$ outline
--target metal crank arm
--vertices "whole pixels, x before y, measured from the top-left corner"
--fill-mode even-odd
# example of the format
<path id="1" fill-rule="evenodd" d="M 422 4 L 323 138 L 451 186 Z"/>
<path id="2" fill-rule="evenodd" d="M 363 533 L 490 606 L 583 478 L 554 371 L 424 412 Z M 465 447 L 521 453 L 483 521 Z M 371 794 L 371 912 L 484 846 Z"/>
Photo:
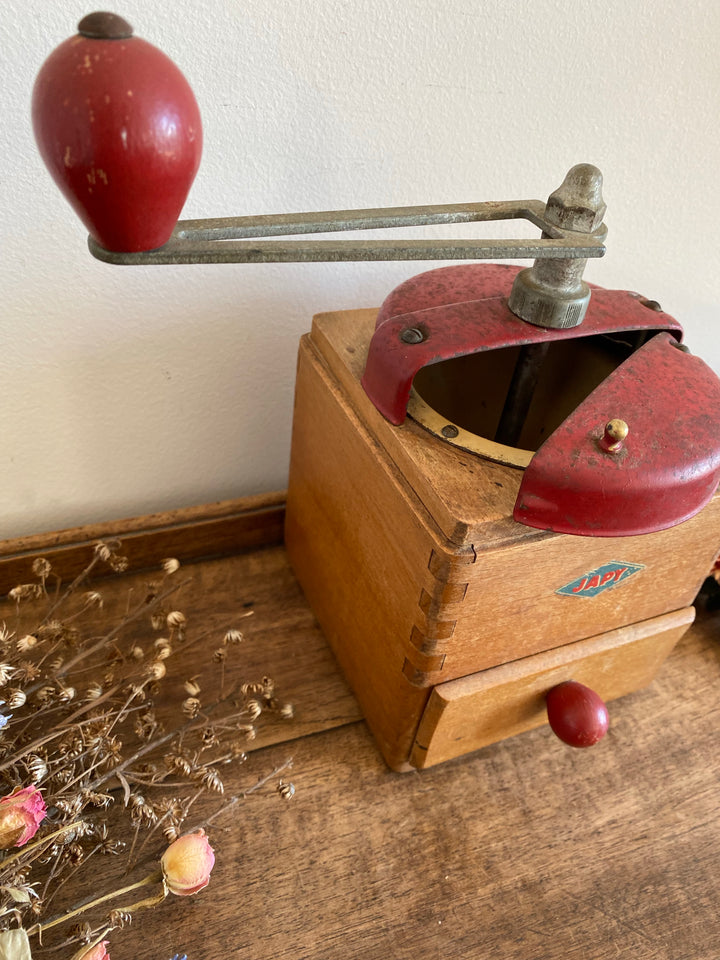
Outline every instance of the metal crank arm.
<path id="1" fill-rule="evenodd" d="M 385 261 L 393 260 L 578 259 L 601 257 L 605 252 L 604 235 L 590 235 L 560 228 L 545 218 L 546 205 L 539 200 L 500 201 L 415 207 L 382 208 L 179 221 L 167 243 L 155 250 L 133 253 L 107 250 L 90 237 L 88 243 L 90 251 L 97 259 L 117 265 L 215 263 Z M 542 238 L 527 240 L 337 240 L 276 242 L 267 238 L 335 232 L 504 220 L 525 218 L 544 232 Z"/>

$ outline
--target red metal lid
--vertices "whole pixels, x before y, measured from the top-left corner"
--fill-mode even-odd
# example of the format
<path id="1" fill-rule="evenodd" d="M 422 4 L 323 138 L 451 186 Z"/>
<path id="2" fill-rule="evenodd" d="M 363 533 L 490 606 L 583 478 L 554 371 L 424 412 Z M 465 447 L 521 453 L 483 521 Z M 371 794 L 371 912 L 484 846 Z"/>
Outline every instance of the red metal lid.
<path id="1" fill-rule="evenodd" d="M 699 358 L 684 352 L 670 335 L 662 332 L 634 353 L 593 391 L 538 449 L 524 473 L 513 516 L 526 525 L 559 532 L 607 537 L 642 534 L 673 526 L 696 514 L 713 496 L 720 474 L 720 382 L 712 370 Z M 612 419 L 628 426 L 625 438 L 605 427 Z"/>
<path id="2" fill-rule="evenodd" d="M 706 364 L 679 345 L 683 331 L 677 321 L 637 294 L 594 287 L 585 322 L 571 330 L 536 327 L 517 318 L 506 305 L 517 266 L 474 264 L 436 269 L 413 278 L 392 291 L 380 310 L 362 382 L 368 396 L 386 418 L 397 425 L 404 421 L 413 378 L 422 367 L 444 360 L 485 351 L 627 331 L 653 331 L 654 336 L 619 365 L 545 440 L 526 467 L 513 518 L 529 526 L 572 534 L 609 537 L 641 534 L 676 525 L 699 511 L 712 496 L 720 477 L 720 380 Z"/>
<path id="3" fill-rule="evenodd" d="M 568 340 L 621 331 L 669 330 L 681 338 L 683 329 L 670 315 L 645 307 L 643 298 L 626 291 L 615 291 L 594 287 L 587 313 L 581 326 L 568 329 L 543 328 L 526 323 L 508 310 L 507 301 L 514 277 L 521 267 L 492 264 L 471 264 L 435 269 L 410 279 L 395 289 L 382 304 L 370 347 L 362 385 L 375 406 L 391 423 L 400 424 L 405 419 L 412 382 L 417 372 L 429 364 L 479 352 L 551 341 Z M 420 337 L 409 341 L 406 331 L 417 331 Z"/>

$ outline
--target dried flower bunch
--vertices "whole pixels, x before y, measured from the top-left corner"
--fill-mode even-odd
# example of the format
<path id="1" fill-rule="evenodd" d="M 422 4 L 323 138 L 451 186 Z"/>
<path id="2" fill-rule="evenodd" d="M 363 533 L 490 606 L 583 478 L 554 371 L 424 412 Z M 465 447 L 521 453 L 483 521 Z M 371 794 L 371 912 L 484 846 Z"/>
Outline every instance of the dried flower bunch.
<path id="1" fill-rule="evenodd" d="M 183 654 L 208 636 L 192 637 L 184 614 L 171 606 L 180 565 L 176 559 L 163 560 L 160 574 L 137 599 L 130 596 L 114 617 L 103 610 L 104 595 L 88 586 L 93 571 L 122 573 L 128 565 L 117 541 L 99 542 L 85 570 L 64 589 L 46 559 L 34 560 L 32 581 L 15 587 L 8 596 L 15 606 L 15 624 L 0 624 L 0 960 L 24 960 L 49 949 L 77 960 L 105 960 L 109 933 L 128 924 L 139 909 L 161 902 L 167 895 L 192 896 L 207 886 L 216 857 L 205 830 L 222 813 L 259 788 L 274 781 L 280 797 L 290 799 L 296 789 L 282 778 L 289 761 L 235 796 L 225 797 L 224 772 L 247 759 L 245 749 L 264 717 L 292 718 L 293 706 L 278 700 L 270 677 L 226 687 L 227 663 L 244 636 L 236 627 L 226 631 L 201 676 L 183 677 Z M 142 877 L 77 902 L 87 873 L 104 856 L 122 864 L 125 873 L 142 868 Z M 205 814 L 202 822 L 190 823 L 190 814 Z"/>

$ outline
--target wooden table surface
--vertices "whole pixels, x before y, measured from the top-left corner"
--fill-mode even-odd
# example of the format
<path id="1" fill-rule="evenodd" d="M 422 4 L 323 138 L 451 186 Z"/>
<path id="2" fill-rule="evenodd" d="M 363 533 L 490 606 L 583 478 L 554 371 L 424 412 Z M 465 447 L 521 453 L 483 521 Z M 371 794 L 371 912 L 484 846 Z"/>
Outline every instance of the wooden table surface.
<path id="1" fill-rule="evenodd" d="M 564 747 L 545 727 L 421 773 L 397 774 L 386 769 L 290 571 L 282 546 L 187 565 L 192 582 L 184 588 L 181 605 L 193 628 L 222 630 L 251 603 L 255 616 L 243 621 L 242 674 L 269 673 L 296 710 L 295 721 L 274 725 L 225 790 L 238 792 L 291 757 L 296 796 L 284 803 L 273 790 L 248 797 L 211 835 L 218 859 L 209 887 L 195 898 L 171 898 L 113 936 L 112 959 L 167 960 L 179 951 L 192 960 L 307 958 L 311 960 L 420 960 L 443 957 L 537 960 L 591 960 L 605 958 L 715 960 L 720 956 L 720 715 L 720 613 L 702 614 L 648 689 L 611 704 L 611 732 L 597 747 L 586 751 Z M 123 592 L 134 575 L 115 581 Z"/>
<path id="2" fill-rule="evenodd" d="M 296 797 L 285 804 L 274 795 L 250 797 L 235 815 L 231 831 L 214 834 L 218 862 L 209 888 L 194 899 L 170 900 L 115 938 L 114 959 L 161 960 L 181 950 L 192 960 L 314 958 L 419 960 L 444 956 L 563 960 L 621 957 L 715 960 L 720 956 L 720 738 L 720 614 L 701 616 L 649 689 L 612 704 L 612 730 L 601 744 L 587 752 L 564 747 L 545 727 L 423 773 L 395 774 L 384 766 L 288 568 L 282 547 L 195 565 L 184 608 L 191 619 L 221 624 L 251 601 L 256 615 L 247 624 L 247 671 L 262 666 L 296 705 L 296 720 L 282 728 L 287 739 L 256 751 L 241 772 L 244 786 L 292 756 Z"/>

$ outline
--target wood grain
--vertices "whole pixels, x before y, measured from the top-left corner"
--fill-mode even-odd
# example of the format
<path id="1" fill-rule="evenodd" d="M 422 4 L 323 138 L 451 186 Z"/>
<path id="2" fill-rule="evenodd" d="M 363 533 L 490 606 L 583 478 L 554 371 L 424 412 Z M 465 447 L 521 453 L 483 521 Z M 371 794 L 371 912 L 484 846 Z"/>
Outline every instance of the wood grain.
<path id="1" fill-rule="evenodd" d="M 693 627 L 650 688 L 618 701 L 610 733 L 597 747 L 584 751 L 565 747 L 544 727 L 424 772 L 403 776 L 388 772 L 362 723 L 293 743 L 295 798 L 285 806 L 268 797 L 247 800 L 228 833 L 212 832 L 218 861 L 209 887 L 195 899 L 170 900 L 113 938 L 113 960 L 163 960 L 179 950 L 198 960 L 223 960 L 229 956 L 259 960 L 435 960 L 439 957 L 496 958 L 503 960 L 601 960 L 616 956 L 642 960 L 716 960 L 720 953 L 720 889 L 716 881 L 720 849 L 716 773 L 719 762 L 720 621 L 716 616 Z M 252 756 L 256 776 L 288 757 L 288 747 L 275 746 Z"/>
<path id="2" fill-rule="evenodd" d="M 358 310 L 317 315 L 313 320 L 312 337 L 314 343 L 370 432 L 378 438 L 449 541 L 457 545 L 483 537 L 480 528 L 498 525 L 510 540 L 544 537 L 548 535 L 507 521 L 512 512 L 522 475 L 520 470 L 485 461 L 479 470 L 476 456 L 439 441 L 428 443 L 428 433 L 409 418 L 399 427 L 390 425 L 374 407 L 365 394 L 360 382 L 367 358 L 367 351 L 377 311 Z"/>
<path id="3" fill-rule="evenodd" d="M 717 770 L 720 765 L 720 612 L 701 614 L 648 688 L 617 701 L 608 737 L 589 751 L 565 748 L 545 726 L 423 772 L 403 776 L 388 771 L 343 682 L 280 549 L 267 549 L 187 566 L 192 579 L 182 605 L 192 629 L 221 629 L 251 602 L 255 608 L 252 623 L 244 620 L 243 671 L 271 671 L 302 716 L 312 717 L 313 736 L 283 725 L 283 741 L 256 751 L 225 786 L 231 797 L 292 756 L 296 798 L 285 804 L 271 791 L 248 798 L 234 813 L 210 828 L 217 859 L 210 886 L 195 898 L 171 898 L 111 937 L 112 960 L 163 960 L 185 951 L 192 960 L 225 960 L 228 956 L 258 960 L 434 960 L 438 957 L 492 957 L 501 960 L 603 960 L 616 955 L 641 960 L 716 960 L 720 953 L 719 824 L 717 814 Z M 102 586 L 108 604 L 123 604 L 129 583 L 139 589 L 143 574 L 110 579 Z M 108 890 L 113 864 L 103 857 L 87 875 L 88 885 Z M 185 665 L 189 672 L 205 667 L 208 651 L 199 647 Z"/>
<path id="4" fill-rule="evenodd" d="M 474 544 L 477 558 L 474 564 L 463 566 L 467 588 L 460 602 L 446 604 L 440 612 L 442 620 L 455 622 L 451 639 L 436 642 L 435 651 L 446 656 L 438 680 L 450 679 L 595 634 L 687 607 L 695 598 L 720 548 L 720 495 L 716 494 L 704 510 L 688 521 L 668 529 L 641 536 L 622 538 L 575 537 L 564 535 L 498 546 L 491 538 Z M 556 590 L 608 563 L 623 565 L 631 562 L 642 569 L 594 598 L 559 595 Z"/>
<path id="5" fill-rule="evenodd" d="M 332 383 L 307 337 L 300 348 L 286 521 L 286 548 L 295 573 L 358 699 L 390 767 L 404 768 L 428 691 L 411 683 L 403 671 L 409 656 L 415 657 L 409 669 L 422 665 L 422 654 L 412 644 L 413 628 L 424 619 L 419 604 L 421 587 L 430 587 L 433 578 L 428 569 L 433 544 L 424 522 L 407 523 L 414 508 L 402 479 L 377 453 L 363 428 Z"/>

